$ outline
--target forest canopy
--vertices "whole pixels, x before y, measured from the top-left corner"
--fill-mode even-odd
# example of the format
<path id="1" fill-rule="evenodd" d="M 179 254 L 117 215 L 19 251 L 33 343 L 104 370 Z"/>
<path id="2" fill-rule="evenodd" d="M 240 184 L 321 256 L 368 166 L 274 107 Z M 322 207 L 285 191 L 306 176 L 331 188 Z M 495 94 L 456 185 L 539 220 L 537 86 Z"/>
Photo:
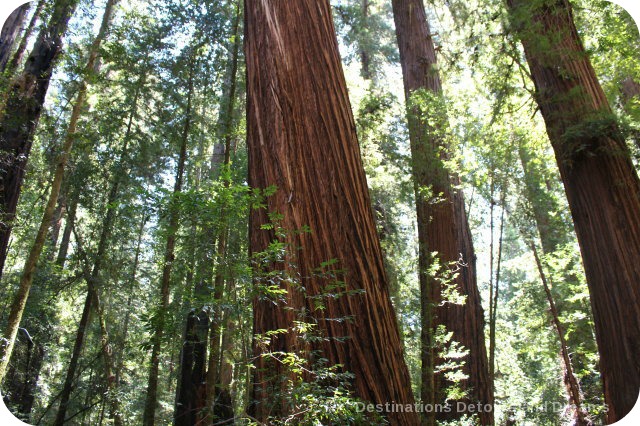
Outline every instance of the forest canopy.
<path id="1" fill-rule="evenodd" d="M 640 36 L 632 17 L 619 6 L 603 0 L 35 0 L 18 7 L 5 22 L 0 37 L 0 392 L 8 409 L 25 423 L 47 425 L 500 425 L 606 425 L 625 418 L 637 401 L 640 387 Z"/>

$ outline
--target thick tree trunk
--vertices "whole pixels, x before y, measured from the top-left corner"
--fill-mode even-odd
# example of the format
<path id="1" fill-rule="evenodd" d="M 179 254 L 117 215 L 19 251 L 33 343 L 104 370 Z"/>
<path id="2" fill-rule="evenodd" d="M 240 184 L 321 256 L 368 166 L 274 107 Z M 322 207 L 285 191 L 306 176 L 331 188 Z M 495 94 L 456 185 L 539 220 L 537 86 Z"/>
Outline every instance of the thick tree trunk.
<path id="1" fill-rule="evenodd" d="M 610 423 L 621 419 L 635 406 L 640 386 L 640 292 L 640 181 L 631 162 L 629 152 L 614 120 L 606 98 L 584 49 L 574 24 L 571 7 L 567 0 L 560 0 L 530 3 L 522 0 L 508 0 L 514 25 L 522 40 L 536 90 L 537 101 L 546 124 L 549 137 L 553 146 L 571 210 L 581 250 L 591 297 L 605 398 L 608 408 L 607 418 Z M 540 43 L 540 39 L 553 40 L 548 43 Z"/>
<path id="2" fill-rule="evenodd" d="M 192 55 L 189 74 L 187 101 L 183 130 L 173 192 L 169 207 L 169 213 L 168 234 L 165 249 L 162 274 L 160 285 L 160 302 L 158 308 L 158 316 L 152 338 L 153 342 L 151 360 L 143 418 L 143 425 L 148 426 L 155 425 L 155 413 L 157 402 L 158 379 L 161 347 L 165 324 L 165 319 L 169 305 L 170 293 L 170 285 L 172 269 L 175 258 L 175 248 L 179 224 L 180 212 L 177 203 L 177 197 L 182 191 L 187 153 L 187 148 L 192 120 L 192 108 L 194 85 L 195 59 Z"/>
<path id="3" fill-rule="evenodd" d="M 448 156 L 448 148 L 441 135 L 447 122 L 432 126 L 425 114 L 434 118 L 447 116 L 441 111 L 434 111 L 439 105 L 426 105 L 433 110 L 422 111 L 414 103 L 421 89 L 437 98 L 441 92 L 441 83 L 437 70 L 435 48 L 430 34 L 422 0 L 396 0 L 392 2 L 406 95 L 418 224 L 419 250 L 419 277 L 421 292 L 422 328 L 422 402 L 430 404 L 444 404 L 446 399 L 446 386 L 456 385 L 468 393 L 463 401 L 470 405 L 479 403 L 486 407 L 493 404 L 484 335 L 484 315 L 476 282 L 475 257 L 462 193 L 454 188 L 459 184 L 458 176 L 446 169 L 443 162 Z M 452 340 L 464 346 L 470 352 L 461 368 L 468 378 L 457 384 L 448 383 L 443 373 L 435 373 L 438 361 L 437 353 L 443 348 L 437 348 L 434 341 L 434 333 L 441 325 L 454 334 Z M 466 300 L 463 304 L 446 302 L 443 298 L 444 282 L 453 262 L 460 273 L 452 284 Z M 426 424 L 434 424 L 436 420 L 453 420 L 472 412 L 459 409 L 454 400 L 451 412 L 430 413 L 425 420 Z M 482 424 L 493 424 L 493 410 L 484 409 L 477 415 Z M 442 277 L 433 277 L 428 272 L 436 261 L 440 263 Z M 425 195 L 425 189 L 430 189 L 431 195 Z"/>
<path id="4" fill-rule="evenodd" d="M 72 112 L 65 139 L 61 149 L 54 173 L 49 196 L 37 234 L 24 267 L 18 292 L 14 298 L 8 320 L 8 324 L 4 336 L 9 341 L 0 347 L 0 382 L 6 373 L 6 367 L 11 356 L 12 348 L 30 291 L 39 258 L 47 237 L 60 193 L 66 165 L 71 152 L 76 135 L 78 121 L 85 105 L 89 75 L 98 71 L 98 56 L 101 43 L 105 37 L 113 15 L 114 6 L 118 0 L 108 0 L 99 32 L 92 44 L 85 72 L 87 75 L 81 84 Z"/>
<path id="5" fill-rule="evenodd" d="M 30 415 L 35 399 L 35 394 L 40 370 L 44 356 L 44 350 L 41 344 L 33 340 L 28 331 L 24 328 L 20 328 L 16 343 L 16 351 L 20 354 L 12 359 L 11 368 L 5 379 L 3 393 L 3 398 L 5 403 L 12 413 L 19 419 L 25 422 L 29 423 L 30 419 Z"/>
<path id="6" fill-rule="evenodd" d="M 37 4 L 36 8 L 16 50 L 11 57 L 10 61 L 7 64 L 4 73 L 5 78 L 11 79 L 21 63 L 29 41 L 36 27 L 37 22 L 41 15 L 44 7 L 47 0 L 39 0 Z M 5 105 L 3 101 L 1 105 Z"/>
<path id="7" fill-rule="evenodd" d="M 190 426 L 198 424 L 203 415 L 202 411 L 206 406 L 202 403 L 205 398 L 201 395 L 206 378 L 206 365 L 207 342 L 209 327 L 208 313 L 202 310 L 197 313 L 193 311 L 188 315 L 180 362 L 180 375 L 177 389 L 175 418 L 174 422 L 175 426 Z"/>
<path id="8" fill-rule="evenodd" d="M 305 352 L 318 349 L 330 365 L 339 364 L 354 375 L 352 387 L 354 396 L 373 403 L 413 404 L 413 398 L 394 311 L 390 300 L 385 272 L 343 72 L 329 2 L 325 0 L 301 0 L 294 2 L 282 2 L 278 0 L 245 0 L 245 54 L 247 65 L 248 106 L 247 115 L 249 162 L 249 183 L 252 188 L 277 187 L 277 192 L 265 200 L 266 208 L 252 210 L 250 222 L 250 247 L 253 254 L 263 252 L 276 237 L 274 229 L 263 229 L 270 221 L 272 212 L 282 215 L 277 224 L 287 232 L 279 238 L 289 247 L 284 264 L 269 264 L 268 270 L 285 269 L 290 276 L 300 277 L 299 285 L 282 283 L 281 288 L 286 291 L 286 307 L 262 295 L 254 300 L 254 334 L 261 334 L 280 329 L 290 330 L 303 311 L 315 317 L 323 342 L 303 342 L 292 332 L 274 337 L 265 348 L 256 339 L 253 394 L 256 404 L 251 409 L 259 421 L 267 421 L 269 416 L 290 414 L 282 402 L 273 397 L 283 388 L 280 379 L 290 376 L 288 370 L 266 354 L 272 351 L 297 352 L 305 345 Z M 343 281 L 348 295 L 324 301 L 326 309 L 318 311 L 312 298 L 322 298 L 326 285 L 335 284 L 336 279 Z M 383 413 L 394 425 L 418 425 L 419 419 L 415 412 L 396 412 Z M 322 263 L 337 260 L 334 279 L 320 276 L 316 272 Z M 296 232 L 310 226 L 311 233 Z M 298 285 L 305 289 L 305 296 L 301 294 Z M 353 320 L 336 321 L 347 316 Z"/>
<path id="9" fill-rule="evenodd" d="M 0 34 L 0 73 L 4 72 L 12 54 L 16 39 L 22 30 L 30 7 L 30 3 L 26 3 L 14 10 L 14 11 L 6 20 Z"/>
<path id="10" fill-rule="evenodd" d="M 519 146 L 519 155 L 524 174 L 525 188 L 525 195 L 531 207 L 531 215 L 536 225 L 540 239 L 543 254 L 551 254 L 570 242 L 569 228 L 563 222 L 561 217 L 552 213 L 560 211 L 557 200 L 549 193 L 541 188 L 541 183 L 548 179 L 543 166 L 535 162 L 525 146 Z M 578 370 L 587 371 L 589 362 L 585 355 L 585 351 L 566 349 L 568 358 L 562 353 L 564 344 L 567 348 L 592 347 L 589 353 L 597 352 L 595 340 L 591 341 L 585 340 L 593 335 L 592 329 L 586 321 L 575 320 L 572 325 L 574 332 L 567 335 L 563 332 L 561 339 L 567 342 L 561 342 L 561 355 L 564 364 L 571 363 L 570 370 Z M 575 400 L 575 386 L 580 387 L 576 377 L 565 374 L 564 379 L 565 387 L 570 398 Z M 579 278 L 570 272 L 563 273 L 562 281 L 566 284 L 573 284 L 578 282 Z M 587 382 L 592 383 L 591 387 L 600 395 L 599 377 L 587 377 Z M 561 301 L 560 297 L 552 298 L 551 293 L 546 293 L 550 304 L 554 303 L 553 310 L 562 311 L 560 307 L 555 306 L 555 300 Z M 541 264 L 539 268 L 540 276 L 545 275 Z M 572 271 L 575 265 L 566 266 L 567 271 Z M 591 310 L 587 309 L 588 318 L 592 317 Z M 576 384 L 572 383 L 572 379 L 576 379 Z M 565 372 L 569 371 L 569 368 L 565 367 Z"/>
<path id="11" fill-rule="evenodd" d="M 0 112 L 0 195 L 0 275 L 4 266 L 12 226 L 35 131 L 44 102 L 55 60 L 62 48 L 62 38 L 67 28 L 68 22 L 75 9 L 77 0 L 57 0 L 54 4 L 50 20 L 47 26 L 41 30 L 21 76 L 15 79 L 10 86 L 4 110 Z"/>

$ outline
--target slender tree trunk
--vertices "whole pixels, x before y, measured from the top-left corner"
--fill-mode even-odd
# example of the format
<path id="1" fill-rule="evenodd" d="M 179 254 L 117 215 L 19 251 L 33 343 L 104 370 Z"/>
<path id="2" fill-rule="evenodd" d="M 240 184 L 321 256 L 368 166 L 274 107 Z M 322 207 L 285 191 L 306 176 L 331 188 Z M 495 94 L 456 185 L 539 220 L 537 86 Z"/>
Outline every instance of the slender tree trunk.
<path id="1" fill-rule="evenodd" d="M 499 290 L 502 260 L 504 227 L 505 222 L 504 218 L 505 212 L 506 188 L 502 188 L 501 205 L 501 212 L 498 245 L 498 254 L 495 277 L 495 283 L 490 279 L 490 296 L 489 300 L 490 306 L 489 326 L 490 332 L 490 374 L 492 389 L 491 388 L 492 398 L 495 394 L 495 360 L 496 338 L 496 332 L 497 312 L 499 296 Z M 493 277 L 493 213 L 495 205 L 493 197 L 494 184 L 492 180 L 491 203 L 491 226 L 492 230 L 491 243 L 491 274 Z"/>
<path id="2" fill-rule="evenodd" d="M 123 422 L 119 410 L 119 404 L 115 394 L 117 384 L 113 372 L 114 360 L 107 327 L 106 324 L 104 311 L 99 294 L 99 270 L 91 270 L 89 266 L 89 260 L 84 250 L 82 241 L 77 231 L 75 235 L 79 252 L 83 259 L 83 272 L 88 285 L 88 297 L 91 297 L 93 306 L 97 314 L 100 330 L 100 349 L 103 357 L 103 361 L 105 372 L 105 379 L 107 391 L 106 395 L 104 399 L 108 404 L 109 408 L 109 416 L 113 421 L 114 425 L 118 426 L 122 426 Z"/>
<path id="3" fill-rule="evenodd" d="M 204 306 L 211 297 L 211 293 L 213 269 L 213 251 L 217 242 L 212 237 L 215 233 L 208 222 L 200 229 L 194 221 L 192 227 L 191 234 L 194 239 L 198 239 L 198 243 L 192 243 L 190 250 L 191 266 L 187 273 L 186 280 L 187 285 L 193 284 L 193 292 L 196 303 L 201 306 L 191 309 L 186 318 L 186 324 L 179 356 L 179 371 L 176 392 L 174 419 L 174 426 L 190 426 L 199 423 L 205 415 L 206 401 L 206 379 L 207 353 L 209 330 L 209 310 Z M 208 131 L 206 123 L 202 123 L 198 148 L 198 157 L 205 156 L 204 138 Z M 197 191 L 204 175 L 204 167 L 196 166 L 196 177 L 193 189 Z M 217 157 L 214 153 L 208 170 L 209 180 L 214 181 L 214 167 Z M 205 86 L 201 114 L 205 114 L 207 95 L 208 91 Z M 210 74 L 204 80 L 210 80 Z"/>
<path id="4" fill-rule="evenodd" d="M 92 307 L 92 298 L 88 291 L 85 301 L 80 321 L 79 322 L 73 349 L 71 354 L 70 361 L 65 378 L 63 389 L 61 393 L 59 407 L 54 422 L 54 426 L 62 426 L 66 419 L 66 415 L 79 361 L 86 332 L 87 327 L 89 323 Z"/>
<path id="5" fill-rule="evenodd" d="M 4 72 L 5 78 L 11 79 L 22 61 L 25 52 L 29 41 L 36 27 L 37 22 L 41 15 L 44 7 L 47 0 L 39 0 L 31 19 L 16 50 L 7 64 Z"/>
<path id="6" fill-rule="evenodd" d="M 640 191 L 640 182 L 630 159 L 629 151 L 619 131 L 606 98 L 584 49 L 574 24 L 571 6 L 567 0 L 531 4 L 522 0 L 507 0 L 512 12 L 513 24 L 522 40 L 536 90 L 537 101 L 546 124 L 548 134 L 554 149 L 567 196 L 581 250 L 591 297 L 605 398 L 608 408 L 607 418 L 610 423 L 622 419 L 635 405 L 640 387 L 640 310 Z M 540 39 L 553 40 L 548 43 L 540 43 Z"/>
<path id="7" fill-rule="evenodd" d="M 446 116 L 436 103 L 428 105 L 425 112 L 416 103 L 417 97 L 425 95 L 430 99 L 437 99 L 441 94 L 441 83 L 436 67 L 437 62 L 435 49 L 430 33 L 422 0 L 394 0 L 392 4 L 400 54 L 406 96 L 418 225 L 419 249 L 419 277 L 421 293 L 422 327 L 422 402 L 432 404 L 444 404 L 446 397 L 446 387 L 451 385 L 442 373 L 435 373 L 440 348 L 435 345 L 434 333 L 441 325 L 454 334 L 452 340 L 464 346 L 470 352 L 461 369 L 469 377 L 456 385 L 466 391 L 465 402 L 493 405 L 492 389 L 484 337 L 484 316 L 476 281 L 475 258 L 462 192 L 454 188 L 460 183 L 457 174 L 446 169 L 443 163 L 449 156 L 442 134 L 446 126 Z M 446 302 L 441 295 L 452 268 L 459 268 L 459 274 L 452 284 L 466 300 L 463 304 Z M 436 420 L 454 420 L 473 413 L 464 410 L 458 411 L 458 406 L 454 400 L 451 412 L 431 413 L 424 420 L 425 424 L 434 425 Z M 493 424 L 493 410 L 483 410 L 477 415 L 482 425 Z M 440 262 L 440 276 L 430 276 L 435 262 Z M 440 124 L 432 125 L 427 115 Z"/>
<path id="8" fill-rule="evenodd" d="M 160 354 L 165 324 L 165 318 L 169 306 L 171 273 L 175 256 L 175 249 L 180 213 L 177 203 L 177 197 L 182 191 L 188 143 L 192 118 L 192 102 L 194 87 L 195 57 L 191 56 L 188 86 L 187 105 L 185 113 L 185 118 L 173 193 L 170 201 L 169 210 L 168 237 L 166 241 L 162 275 L 160 285 L 160 303 L 158 309 L 158 316 L 152 338 L 153 343 L 151 360 L 143 418 L 143 425 L 152 426 L 155 422 L 155 411 L 157 403 L 157 395 Z M 196 55 L 192 51 L 191 55 Z"/>
<path id="9" fill-rule="evenodd" d="M 269 212 L 282 215 L 277 224 L 288 232 L 282 239 L 291 249 L 284 264 L 266 268 L 284 269 L 299 278 L 307 298 L 289 284 L 281 284 L 286 292 L 286 307 L 260 296 L 254 300 L 254 333 L 259 335 L 273 330 L 290 329 L 302 309 L 313 314 L 324 338 L 322 342 L 304 342 L 309 350 L 317 349 L 330 365 L 339 364 L 354 375 L 352 388 L 354 396 L 373 403 L 413 404 L 413 398 L 394 311 L 390 300 L 384 266 L 339 54 L 329 0 L 302 0 L 293 2 L 245 0 L 245 55 L 247 63 L 248 115 L 249 185 L 253 188 L 277 187 L 277 192 L 265 200 L 266 208 L 252 210 L 250 218 L 250 247 L 253 254 L 263 252 L 276 237 L 274 229 L 264 229 L 263 225 L 270 223 Z M 293 332 L 273 338 L 266 348 L 255 341 L 255 362 L 253 396 L 256 402 L 252 410 L 259 421 L 266 422 L 270 413 L 277 416 L 289 414 L 281 400 L 272 403 L 273 392 L 281 392 L 282 384 L 276 379 L 289 376 L 288 370 L 267 355 L 269 351 L 296 352 L 302 345 Z M 335 272 L 351 294 L 326 301 L 324 311 L 317 311 L 312 299 L 323 295 L 325 286 L 336 281 L 313 273 L 321 264 L 336 259 Z M 394 425 L 416 425 L 420 422 L 416 412 L 395 412 L 384 413 Z M 307 226 L 311 229 L 310 233 L 294 232 Z M 348 316 L 352 321 L 334 321 Z"/>
<path id="10" fill-rule="evenodd" d="M 131 307 L 134 298 L 135 290 L 138 286 L 137 281 L 137 276 L 142 246 L 142 240 L 145 227 L 149 218 L 145 212 L 141 221 L 135 251 L 134 260 L 128 287 L 132 290 L 128 297 L 125 316 L 122 329 L 122 335 L 120 340 L 121 346 L 118 359 L 115 370 L 115 380 L 116 386 L 120 386 L 121 382 L 121 374 L 124 367 L 124 362 L 126 357 L 129 326 L 131 314 Z"/>
<path id="11" fill-rule="evenodd" d="M 555 198 L 540 188 L 540 183 L 546 180 L 544 170 L 533 162 L 531 155 L 524 146 L 519 146 L 519 155 L 524 174 L 525 188 L 525 195 L 531 206 L 531 215 L 536 225 L 540 239 L 543 254 L 552 254 L 570 241 L 566 226 L 558 216 L 553 216 L 551 212 L 557 212 L 559 208 Z M 585 341 L 584 336 L 593 336 L 592 328 L 576 320 L 572 325 L 575 331 L 566 337 L 563 330 L 561 345 L 561 357 L 565 366 L 568 361 L 571 365 L 571 370 L 581 369 L 586 370 L 589 361 L 585 359 L 584 351 L 575 351 L 571 355 L 568 348 L 592 344 L 594 353 L 597 349 L 595 341 L 591 342 Z M 564 383 L 571 402 L 575 400 L 576 389 L 580 387 L 575 376 L 567 374 L 569 369 L 565 367 Z M 576 283 L 579 279 L 572 273 L 564 273 L 561 280 L 566 283 Z M 584 421 L 586 414 L 586 409 L 580 412 L 576 411 L 576 415 L 580 414 L 581 418 L 577 418 L 577 422 Z M 595 388 L 599 385 L 598 378 L 594 377 L 587 381 L 596 382 Z M 533 256 L 538 256 L 537 247 L 531 246 L 535 251 Z M 566 357 L 563 351 L 562 344 L 567 346 Z M 555 305 L 555 301 L 551 300 L 554 305 L 552 310 L 560 311 Z M 540 264 L 539 270 L 541 275 L 545 274 Z M 567 270 L 572 270 L 573 266 L 568 266 Z M 547 298 L 551 297 L 551 293 L 547 293 Z M 587 313 L 592 318 L 590 309 Z M 602 390 L 597 388 L 599 394 Z M 545 277 L 542 281 L 547 281 Z"/>
<path id="12" fill-rule="evenodd" d="M 69 206 L 67 214 L 67 217 L 64 228 L 61 241 L 59 246 L 59 250 L 56 259 L 56 264 L 61 268 L 63 268 L 66 262 L 67 255 L 70 243 L 72 230 L 72 224 L 75 222 L 77 209 L 78 205 L 78 201 L 76 197 L 73 197 L 69 202 Z"/>
<path id="13" fill-rule="evenodd" d="M 77 0 L 56 0 L 49 23 L 40 33 L 22 75 L 13 81 L 9 90 L 4 110 L 0 110 L 0 163 L 2 171 L 0 175 L 0 275 L 4 266 L 11 230 L 22 185 L 23 178 L 31 148 L 35 131 L 44 102 L 55 60 L 62 48 L 62 38 L 67 28 L 68 22 L 75 9 Z M 4 375 L 0 370 L 0 376 Z"/>
<path id="14" fill-rule="evenodd" d="M 47 261 L 52 262 L 56 256 L 56 251 L 58 248 L 58 243 L 62 226 L 63 218 L 66 212 L 66 205 L 67 203 L 65 194 L 63 193 L 67 191 L 63 187 L 61 190 L 61 194 L 58 199 L 53 215 L 51 219 L 49 237 L 49 249 L 47 253 Z"/>
<path id="15" fill-rule="evenodd" d="M 118 198 L 123 177 L 126 173 L 125 166 L 128 155 L 129 143 L 133 128 L 133 120 L 136 112 L 142 86 L 145 78 L 143 73 L 139 79 L 132 102 L 122 148 L 113 175 L 111 184 L 105 205 L 106 213 L 103 222 L 93 267 L 91 274 L 93 278 L 89 282 L 95 282 L 102 269 L 102 262 L 106 252 L 116 216 L 116 210 L 112 207 Z M 59 426 L 64 423 L 69 399 L 72 391 L 78 363 L 84 341 L 84 337 L 92 308 L 93 300 L 92 293 L 88 290 L 71 357 L 61 395 L 61 400 L 54 426 Z M 70 214 L 67 219 L 72 230 L 74 229 L 75 209 L 74 214 Z"/>
<path id="16" fill-rule="evenodd" d="M 371 64 L 370 53 L 366 46 L 360 46 L 360 50 L 361 72 L 361 76 L 366 80 L 371 80 L 372 78 Z M 362 26 L 365 31 L 368 27 L 369 16 L 370 8 L 370 0 L 361 0 Z"/>
<path id="17" fill-rule="evenodd" d="M 115 425 L 123 425 L 122 420 L 119 414 L 117 401 L 113 396 L 116 385 L 112 371 L 113 363 L 106 324 L 104 318 L 104 313 L 99 298 L 97 286 L 110 235 L 111 223 L 115 217 L 109 215 L 112 209 L 107 213 L 99 241 L 95 260 L 91 272 L 86 266 L 83 271 L 87 282 L 87 294 L 80 322 L 76 333 L 76 337 L 61 396 L 59 408 L 54 422 L 55 426 L 61 426 L 66 420 L 66 413 L 71 394 L 79 360 L 81 354 L 87 327 L 90 319 L 91 310 L 95 309 L 98 315 L 101 337 L 101 352 L 104 358 L 105 370 L 105 378 L 109 394 L 106 399 L 110 402 L 111 416 Z M 77 232 L 75 236 L 78 245 L 78 249 L 87 261 L 86 254 L 82 248 L 82 244 Z M 75 223 L 71 223 L 72 228 L 75 232 Z"/>
<path id="18" fill-rule="evenodd" d="M 562 326 L 549 283 L 547 278 L 535 244 L 530 241 L 530 245 L 543 286 L 547 300 L 549 304 L 552 322 L 559 339 L 561 350 L 561 354 L 564 366 L 564 380 L 569 391 L 570 403 L 575 406 L 576 425 L 581 426 L 585 426 L 593 424 L 586 419 L 586 413 L 582 407 L 582 399 L 581 392 L 578 381 L 574 373 L 567 343 L 565 339 L 564 327 Z"/>
<path id="19" fill-rule="evenodd" d="M 30 7 L 30 3 L 26 3 L 14 10 L 4 23 L 4 25 L 0 34 L 0 73 L 4 73 L 6 66 L 10 59 L 14 48 L 16 39 L 22 30 Z"/>
<path id="20" fill-rule="evenodd" d="M 98 72 L 98 56 L 101 43 L 105 37 L 113 14 L 114 6 L 118 0 L 108 0 L 99 32 L 92 44 L 86 69 L 87 76 L 82 83 L 73 108 L 65 139 L 57 162 L 49 196 L 38 232 L 24 267 L 19 289 L 13 301 L 4 336 L 9 341 L 0 347 L 0 382 L 6 373 L 6 368 L 10 359 L 13 345 L 28 297 L 39 258 L 44 246 L 60 193 L 66 165 L 71 152 L 76 135 L 78 121 L 85 105 L 89 74 Z"/>
<path id="21" fill-rule="evenodd" d="M 495 223 L 494 218 L 495 206 L 496 204 L 494 199 L 495 191 L 495 181 L 494 170 L 491 170 L 490 181 L 490 233 L 489 256 L 489 269 L 490 273 L 489 282 L 489 359 L 489 377 L 492 382 L 491 387 L 492 396 L 495 394 L 495 337 L 495 320 L 496 316 L 493 309 L 493 303 L 495 287 L 494 284 L 494 249 Z"/>
<path id="22" fill-rule="evenodd" d="M 223 301 L 225 282 L 225 275 L 227 251 L 227 243 L 229 235 L 229 230 L 226 207 L 223 205 L 220 212 L 220 229 L 217 238 L 215 275 L 214 282 L 214 300 L 215 306 L 210 327 L 209 355 L 207 375 L 206 398 L 207 416 L 206 423 L 211 424 L 217 421 L 225 421 L 233 418 L 233 410 L 220 410 L 216 403 L 220 399 L 227 399 L 229 390 L 222 387 L 220 381 L 220 368 L 221 350 L 220 343 L 223 314 L 221 307 Z M 228 190 L 231 185 L 231 179 L 229 175 L 229 170 L 231 159 L 232 142 L 234 137 L 233 129 L 236 100 L 238 62 L 240 46 L 239 27 L 241 15 L 240 1 L 236 1 L 236 12 L 233 29 L 234 41 L 231 52 L 229 75 L 228 79 L 230 83 L 226 106 L 222 122 L 224 147 L 224 159 L 222 164 L 226 173 L 223 184 L 224 189 Z"/>

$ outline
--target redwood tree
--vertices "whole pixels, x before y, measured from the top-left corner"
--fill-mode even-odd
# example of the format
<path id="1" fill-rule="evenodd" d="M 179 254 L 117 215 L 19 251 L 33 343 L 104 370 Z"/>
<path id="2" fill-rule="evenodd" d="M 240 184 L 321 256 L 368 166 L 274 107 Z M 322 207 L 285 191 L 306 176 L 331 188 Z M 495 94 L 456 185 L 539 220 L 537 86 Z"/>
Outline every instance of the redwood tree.
<path id="1" fill-rule="evenodd" d="M 407 106 L 414 183 L 415 187 L 419 245 L 419 277 L 421 294 L 422 338 L 422 379 L 421 398 L 424 403 L 441 404 L 445 402 L 447 381 L 443 372 L 437 373 L 438 350 L 435 340 L 436 328 L 443 326 L 453 334 L 452 339 L 461 344 L 469 351 L 469 356 L 465 357 L 462 371 L 468 377 L 458 384 L 466 393 L 465 402 L 488 404 L 493 403 L 484 336 L 484 316 L 476 281 L 475 258 L 462 192 L 455 187 L 459 184 L 458 176 L 444 165 L 450 150 L 443 131 L 446 126 L 446 116 L 438 99 L 442 92 L 435 49 L 426 17 L 422 0 L 394 0 L 392 4 L 401 61 Z M 467 298 L 464 303 L 447 303 L 443 296 L 450 267 L 459 271 L 452 282 L 459 294 Z M 434 424 L 435 419 L 455 419 L 471 412 L 458 411 L 454 402 L 452 412 L 432 413 L 426 420 L 427 424 Z M 478 416 L 482 424 L 493 424 L 493 410 L 483 410 Z M 440 277 L 432 273 L 435 261 L 441 265 Z M 426 98 L 427 105 L 420 105 L 421 98 Z"/>
<path id="2" fill-rule="evenodd" d="M 287 290 L 285 306 L 261 295 L 254 299 L 254 332 L 261 335 L 269 331 L 291 329 L 301 311 L 313 312 L 323 338 L 305 342 L 307 352 L 319 350 L 330 365 L 339 364 L 353 375 L 352 389 L 355 396 L 374 403 L 413 403 L 409 375 L 403 358 L 402 347 L 388 290 L 381 250 L 376 231 L 356 134 L 328 0 L 299 0 L 293 3 L 274 0 L 245 0 L 245 54 L 247 63 L 249 183 L 252 188 L 277 187 L 277 191 L 264 201 L 264 208 L 252 210 L 250 224 L 250 247 L 253 254 L 264 251 L 277 236 L 288 248 L 285 262 L 270 268 L 281 268 L 300 279 L 298 286 L 281 282 L 281 288 Z M 265 346 L 257 341 L 253 392 L 257 403 L 252 412 L 259 421 L 266 421 L 270 414 L 278 416 L 288 414 L 285 405 L 271 407 L 267 402 L 270 392 L 277 391 L 279 385 L 271 377 L 288 375 L 282 363 L 269 363 L 265 353 L 271 351 L 296 352 L 300 343 L 292 333 L 276 336 Z M 345 291 L 358 293 L 327 299 L 323 310 L 316 310 L 312 299 L 326 292 L 325 286 L 336 282 L 316 273 L 318 266 L 332 259 L 336 259 Z M 420 422 L 416 413 L 392 412 L 387 414 L 393 425 L 416 425 Z M 278 213 L 278 226 L 292 232 L 276 233 L 269 223 L 272 212 Z M 311 232 L 293 232 L 309 226 Z"/>
<path id="3" fill-rule="evenodd" d="M 536 91 L 536 99 L 545 122 L 565 188 L 582 255 L 590 293 L 600 357 L 600 366 L 606 403 L 608 407 L 607 419 L 610 423 L 622 419 L 635 405 L 640 387 L 640 255 L 640 182 L 630 159 L 630 154 L 575 27 L 571 6 L 567 0 L 508 0 L 513 27 L 522 41 Z"/>
<path id="4" fill-rule="evenodd" d="M 17 38 L 21 30 L 30 7 L 30 3 L 26 3 L 14 10 L 14 12 L 6 19 L 0 35 L 0 72 L 3 72 L 9 60 Z"/>
<path id="5" fill-rule="evenodd" d="M 68 26 L 68 22 L 76 7 L 77 0 L 56 0 L 53 5 L 50 19 L 40 32 L 25 66 L 23 73 L 12 82 L 6 101 L 4 110 L 0 113 L 0 275 L 4 265 L 12 226 L 35 131 L 44 102 L 55 60 L 62 49 L 62 38 Z"/>

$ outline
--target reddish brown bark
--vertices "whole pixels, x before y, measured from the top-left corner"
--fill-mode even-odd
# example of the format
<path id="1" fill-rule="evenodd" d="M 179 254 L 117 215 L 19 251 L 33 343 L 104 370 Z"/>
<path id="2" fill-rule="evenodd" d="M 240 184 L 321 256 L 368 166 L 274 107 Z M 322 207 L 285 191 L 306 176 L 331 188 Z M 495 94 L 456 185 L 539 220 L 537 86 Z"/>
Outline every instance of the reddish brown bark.
<path id="1" fill-rule="evenodd" d="M 252 188 L 278 187 L 276 194 L 265 199 L 266 207 L 251 212 L 250 245 L 252 253 L 262 252 L 276 237 L 273 230 L 260 228 L 271 221 L 267 215 L 272 211 L 282 215 L 279 225 L 290 232 L 310 226 L 311 233 L 288 232 L 283 239 L 289 247 L 283 267 L 291 274 L 298 277 L 307 297 L 287 283 L 280 283 L 287 291 L 286 306 L 258 296 L 254 302 L 254 332 L 259 334 L 278 329 L 290 329 L 301 310 L 306 308 L 317 320 L 319 330 L 325 338 L 322 342 L 306 342 L 306 349 L 320 349 L 322 357 L 354 374 L 352 389 L 355 396 L 374 403 L 413 403 L 409 375 L 404 360 L 394 311 L 390 301 L 381 250 L 377 235 L 336 39 L 329 2 L 325 0 L 301 0 L 294 2 L 275 0 L 245 0 L 245 56 L 247 60 L 249 183 Z M 280 363 L 270 363 L 260 355 L 268 351 L 298 352 L 302 343 L 291 332 L 273 339 L 267 347 L 255 346 L 256 362 L 253 393 L 257 403 L 253 410 L 256 418 L 264 422 L 271 413 L 278 416 L 288 413 L 283 405 L 270 406 L 268 397 L 280 388 L 276 377 L 288 375 Z M 332 280 L 313 273 L 322 263 L 336 258 L 346 289 L 365 292 L 327 300 L 325 311 L 316 311 L 309 297 L 318 296 Z M 419 419 L 416 413 L 387 413 L 390 423 L 397 425 L 418 425 Z M 331 321 L 352 316 L 352 321 Z"/>
<path id="2" fill-rule="evenodd" d="M 438 362 L 433 340 L 434 330 L 443 324 L 449 332 L 453 332 L 453 339 L 469 350 L 469 356 L 465 358 L 462 371 L 469 377 L 458 385 L 468 393 L 465 402 L 475 404 L 492 404 L 491 383 L 488 372 L 487 354 L 484 339 L 484 316 L 476 282 L 475 256 L 462 193 L 454 187 L 460 182 L 457 175 L 447 170 L 442 162 L 447 158 L 449 149 L 443 139 L 442 128 L 434 128 L 419 109 L 412 106 L 416 92 L 422 89 L 437 96 L 441 94 L 441 80 L 435 67 L 437 62 L 435 49 L 426 18 L 424 6 L 421 0 L 396 0 L 392 2 L 406 95 L 414 182 L 415 186 L 419 244 L 419 276 L 421 292 L 422 320 L 422 386 L 421 395 L 423 403 L 443 404 L 446 398 L 445 387 L 449 385 L 443 375 L 434 371 Z M 441 281 L 430 276 L 428 271 L 434 261 L 432 252 L 437 252 L 437 258 L 444 268 L 455 261 L 460 273 L 453 283 L 459 293 L 467 298 L 464 304 L 443 303 Z M 459 411 L 454 400 L 451 412 L 432 413 L 425 421 L 432 425 L 436 420 L 455 419 L 471 412 Z M 484 410 L 477 416 L 482 424 L 493 424 L 493 410 Z M 441 199 L 437 203 L 424 194 L 424 188 L 430 188 L 432 195 Z M 446 115 L 441 111 L 427 111 L 431 116 Z"/>
<path id="3" fill-rule="evenodd" d="M 521 0 L 508 0 L 515 28 L 519 32 L 536 89 L 536 97 L 553 146 L 571 210 L 581 250 L 591 297 L 605 398 L 608 407 L 607 420 L 614 423 L 624 417 L 636 403 L 640 384 L 640 297 L 640 182 L 631 162 L 629 152 L 612 117 L 611 110 L 576 30 L 570 4 L 565 0 L 527 3 Z M 549 43 L 540 43 L 540 39 L 547 39 Z"/>

